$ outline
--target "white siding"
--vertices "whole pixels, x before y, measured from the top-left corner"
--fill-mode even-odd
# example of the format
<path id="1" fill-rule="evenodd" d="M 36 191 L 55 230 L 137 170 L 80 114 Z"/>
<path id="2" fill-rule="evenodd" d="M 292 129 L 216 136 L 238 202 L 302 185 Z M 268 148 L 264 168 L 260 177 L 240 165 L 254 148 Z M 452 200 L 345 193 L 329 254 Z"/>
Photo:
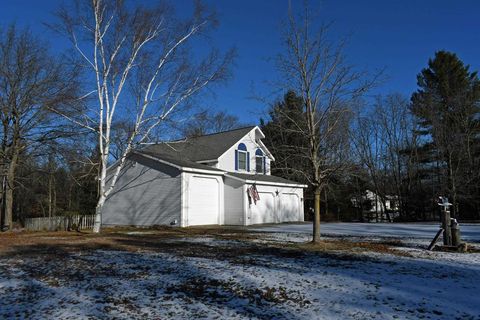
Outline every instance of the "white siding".
<path id="1" fill-rule="evenodd" d="M 225 224 L 230 225 L 244 225 L 245 221 L 244 220 L 244 183 L 237 180 L 225 177 L 225 182 L 224 192 L 225 200 Z"/>
<path id="2" fill-rule="evenodd" d="M 259 144 L 256 142 L 256 138 L 261 138 L 256 136 L 256 131 L 257 130 L 253 129 L 240 141 L 233 146 L 218 159 L 218 163 L 216 167 L 222 170 L 233 172 L 239 172 L 246 173 L 255 174 L 255 153 L 258 148 L 261 148 Z M 249 153 L 250 163 L 250 171 L 235 171 L 235 151 L 240 143 L 244 143 L 246 146 Z M 266 174 L 270 174 L 270 159 L 267 155 L 266 162 Z M 263 175 L 263 172 L 259 173 Z"/>

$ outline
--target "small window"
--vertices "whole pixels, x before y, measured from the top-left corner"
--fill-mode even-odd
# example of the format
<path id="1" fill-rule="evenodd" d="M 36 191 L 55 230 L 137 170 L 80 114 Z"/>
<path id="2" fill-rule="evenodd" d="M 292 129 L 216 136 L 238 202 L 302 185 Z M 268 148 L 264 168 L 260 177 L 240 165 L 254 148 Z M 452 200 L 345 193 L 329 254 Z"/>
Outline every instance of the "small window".
<path id="1" fill-rule="evenodd" d="M 235 151 L 235 170 L 239 170 L 248 171 L 250 170 L 249 161 L 249 153 L 248 153 L 246 145 L 244 143 L 240 143 Z"/>
<path id="2" fill-rule="evenodd" d="M 257 149 L 255 154 L 256 166 L 256 172 L 259 173 L 264 173 L 265 158 L 262 151 L 259 149 Z"/>
<path id="3" fill-rule="evenodd" d="M 256 156 L 256 172 L 259 173 L 264 173 L 263 158 L 263 156 Z"/>
<path id="4" fill-rule="evenodd" d="M 247 152 L 238 150 L 238 169 L 241 170 L 247 170 Z"/>

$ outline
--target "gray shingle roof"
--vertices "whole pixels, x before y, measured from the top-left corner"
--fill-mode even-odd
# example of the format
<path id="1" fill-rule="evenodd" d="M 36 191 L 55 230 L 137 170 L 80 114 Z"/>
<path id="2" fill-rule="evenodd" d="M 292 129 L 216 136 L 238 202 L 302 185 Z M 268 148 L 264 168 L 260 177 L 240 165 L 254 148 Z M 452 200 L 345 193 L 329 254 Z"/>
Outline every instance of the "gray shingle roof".
<path id="1" fill-rule="evenodd" d="M 292 184 L 299 185 L 300 183 L 275 176 L 271 175 L 266 175 L 248 174 L 232 172 L 227 172 L 226 175 L 242 179 L 243 180 L 249 180 L 265 182 L 277 183 L 288 184 Z"/>
<path id="2" fill-rule="evenodd" d="M 280 177 L 269 175 L 263 175 L 228 172 L 203 164 L 196 162 L 197 161 L 216 160 L 256 126 L 243 127 L 244 128 L 207 135 L 175 141 L 149 145 L 135 152 L 140 154 L 144 154 L 164 161 L 183 168 L 189 168 L 206 170 L 220 172 L 225 172 L 227 176 L 238 178 L 243 180 L 275 183 L 299 185 L 298 182 L 288 180 Z"/>
<path id="3" fill-rule="evenodd" d="M 196 161 L 215 160 L 219 157 L 256 126 L 250 126 L 233 130 L 212 134 L 175 141 L 150 145 L 142 149 L 141 152 L 154 156 L 161 157 L 169 156 L 176 159 L 191 161 Z"/>
<path id="4" fill-rule="evenodd" d="M 138 152 L 133 152 L 141 155 L 144 154 L 158 159 L 177 166 L 184 168 L 188 168 L 205 170 L 212 171 L 221 172 L 225 171 L 210 166 L 194 162 L 185 158 L 182 158 L 181 155 L 173 155 L 153 153 L 145 150 Z"/>

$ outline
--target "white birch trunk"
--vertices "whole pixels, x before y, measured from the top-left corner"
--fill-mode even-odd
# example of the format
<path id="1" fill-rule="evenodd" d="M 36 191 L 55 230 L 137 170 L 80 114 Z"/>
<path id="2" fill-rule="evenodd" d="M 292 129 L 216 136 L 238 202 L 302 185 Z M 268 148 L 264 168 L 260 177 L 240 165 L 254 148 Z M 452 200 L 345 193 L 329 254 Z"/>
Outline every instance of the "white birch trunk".
<path id="1" fill-rule="evenodd" d="M 101 231 L 102 219 L 102 210 L 105 203 L 106 197 L 102 195 L 100 195 L 98 202 L 96 207 L 94 224 L 93 231 L 94 233 L 98 233 Z"/>
<path id="2" fill-rule="evenodd" d="M 161 124 L 177 107 L 212 81 L 222 80 L 222 74 L 229 59 L 227 54 L 219 65 L 213 60 L 206 59 L 205 63 L 198 64 L 199 69 L 187 70 L 180 68 L 183 64 L 179 62 L 179 70 L 172 72 L 168 78 L 163 72 L 170 61 L 175 61 L 178 48 L 203 29 L 210 18 L 206 15 L 192 17 L 189 28 L 181 31 L 172 38 L 164 39 L 159 35 L 167 30 L 164 20 L 170 17 L 159 15 L 157 20 L 152 18 L 151 11 L 144 15 L 146 20 L 139 23 L 136 16 L 128 21 L 128 11 L 132 8 L 125 8 L 122 2 L 94 0 L 91 8 L 94 20 L 91 26 L 87 21 L 78 28 L 80 33 L 86 33 L 93 38 L 93 42 L 86 45 L 92 48 L 91 55 L 85 53 L 81 48 L 74 30 L 77 25 L 68 25 L 76 19 L 65 19 L 70 38 L 74 47 L 91 68 L 95 79 L 95 89 L 98 106 L 87 116 L 96 115 L 84 124 L 68 115 L 62 115 L 73 122 L 98 134 L 99 163 L 98 182 L 98 200 L 95 212 L 94 232 L 101 232 L 102 210 L 109 195 L 114 188 L 120 173 L 127 159 L 129 152 L 150 135 L 154 128 Z M 133 129 L 127 139 L 127 144 L 115 168 L 107 175 L 111 146 L 111 137 L 117 106 L 122 106 L 126 101 L 120 102 L 123 90 L 131 76 L 133 67 L 138 72 L 144 68 L 146 75 L 139 98 L 140 104 L 135 106 L 137 111 L 133 120 Z M 146 63 L 142 65 L 141 55 L 145 52 L 159 52 L 158 56 L 152 55 L 154 65 Z M 160 45 L 165 50 L 159 51 L 155 44 L 148 50 L 148 46 L 156 41 L 161 41 Z M 137 22 L 137 25 L 131 26 L 124 21 Z"/>

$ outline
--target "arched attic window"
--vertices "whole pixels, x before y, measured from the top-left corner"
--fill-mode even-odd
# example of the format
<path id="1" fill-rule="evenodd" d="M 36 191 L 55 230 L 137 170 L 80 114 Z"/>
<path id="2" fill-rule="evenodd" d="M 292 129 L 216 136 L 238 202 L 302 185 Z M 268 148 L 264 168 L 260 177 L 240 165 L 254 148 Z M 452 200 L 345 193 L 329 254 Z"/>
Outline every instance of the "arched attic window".
<path id="1" fill-rule="evenodd" d="M 261 149 L 258 148 L 255 153 L 256 167 L 256 173 L 258 173 L 265 174 L 266 160 L 266 156 L 265 158 L 264 154 Z"/>
<path id="2" fill-rule="evenodd" d="M 240 171 L 250 171 L 250 168 L 249 153 L 245 144 L 244 143 L 240 143 L 235 151 L 235 170 Z"/>

